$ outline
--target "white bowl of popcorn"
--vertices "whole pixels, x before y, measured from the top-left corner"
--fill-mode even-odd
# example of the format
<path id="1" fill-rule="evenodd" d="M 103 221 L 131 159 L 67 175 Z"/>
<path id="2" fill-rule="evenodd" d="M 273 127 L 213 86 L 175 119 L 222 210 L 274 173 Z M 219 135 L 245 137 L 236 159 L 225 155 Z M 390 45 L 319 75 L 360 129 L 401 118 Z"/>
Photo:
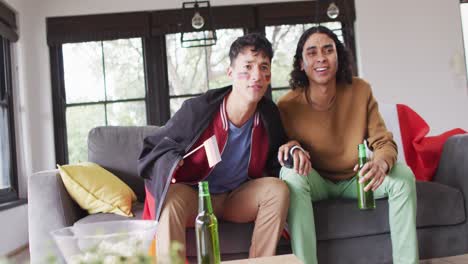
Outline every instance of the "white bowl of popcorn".
<path id="1" fill-rule="evenodd" d="M 151 263 L 152 257 L 148 254 L 155 251 L 150 248 L 156 232 L 157 222 L 146 220 L 122 220 L 120 221 L 113 221 L 79 224 L 53 231 L 51 233 L 65 261 L 70 264 L 81 263 L 102 263 L 106 264 L 121 263 Z"/>

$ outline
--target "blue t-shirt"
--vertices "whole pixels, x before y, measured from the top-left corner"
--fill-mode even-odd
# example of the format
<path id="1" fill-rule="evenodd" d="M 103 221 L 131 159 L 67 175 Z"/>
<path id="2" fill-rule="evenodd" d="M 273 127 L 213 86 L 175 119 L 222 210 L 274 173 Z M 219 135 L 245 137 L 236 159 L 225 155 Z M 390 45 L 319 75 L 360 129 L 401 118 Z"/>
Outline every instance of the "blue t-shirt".
<path id="1" fill-rule="evenodd" d="M 251 117 L 243 126 L 239 128 L 229 122 L 229 131 L 227 143 L 221 156 L 222 161 L 217 164 L 206 180 L 209 182 L 210 189 L 210 193 L 222 193 L 230 191 L 238 187 L 248 179 L 248 168 L 250 157 L 251 139 L 253 120 Z"/>

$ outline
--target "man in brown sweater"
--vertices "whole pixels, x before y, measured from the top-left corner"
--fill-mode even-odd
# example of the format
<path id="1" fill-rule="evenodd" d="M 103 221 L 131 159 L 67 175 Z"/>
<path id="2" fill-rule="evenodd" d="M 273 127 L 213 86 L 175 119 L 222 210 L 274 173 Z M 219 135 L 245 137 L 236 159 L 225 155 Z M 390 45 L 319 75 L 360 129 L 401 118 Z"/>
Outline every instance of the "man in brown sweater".
<path id="1" fill-rule="evenodd" d="M 363 139 L 367 139 L 370 148 L 374 150 L 372 158 L 385 161 L 389 168 L 394 166 L 397 155 L 397 149 L 391 134 L 386 128 L 377 108 L 377 103 L 372 95 L 370 87 L 366 82 L 358 78 L 353 78 L 352 85 L 337 85 L 334 101 L 327 110 L 319 111 L 308 103 L 303 90 L 296 89 L 283 96 L 278 104 L 280 109 L 283 123 L 289 138 L 293 138 L 300 141 L 302 145 L 310 154 L 313 168 L 322 176 L 333 181 L 346 180 L 353 178 L 356 173 L 353 169 L 357 162 L 357 145 L 363 142 Z"/>
<path id="2" fill-rule="evenodd" d="M 416 196 L 414 175 L 408 167 L 402 164 L 396 163 L 397 149 L 391 133 L 387 130 L 379 112 L 369 84 L 358 78 L 352 78 L 347 55 L 344 47 L 333 32 L 326 28 L 321 26 L 311 28 L 303 33 L 297 46 L 290 83 L 293 90 L 280 99 L 278 105 L 286 132 L 289 138 L 297 139 L 310 154 L 313 171 L 306 176 L 302 176 L 290 169 L 283 168 L 280 175 L 290 189 L 290 207 L 288 215 L 288 222 L 290 227 L 293 252 L 307 264 L 317 264 L 315 227 L 312 203 L 321 200 L 333 198 L 357 198 L 356 178 L 358 158 L 357 146 L 366 140 L 373 153 L 372 159 L 366 163 L 359 173 L 365 176 L 360 178 L 360 182 L 370 181 L 365 190 L 372 190 L 376 198 L 388 197 L 391 235 L 394 263 L 418 263 L 418 249 L 416 231 Z M 285 150 L 280 148 L 279 158 Z"/>

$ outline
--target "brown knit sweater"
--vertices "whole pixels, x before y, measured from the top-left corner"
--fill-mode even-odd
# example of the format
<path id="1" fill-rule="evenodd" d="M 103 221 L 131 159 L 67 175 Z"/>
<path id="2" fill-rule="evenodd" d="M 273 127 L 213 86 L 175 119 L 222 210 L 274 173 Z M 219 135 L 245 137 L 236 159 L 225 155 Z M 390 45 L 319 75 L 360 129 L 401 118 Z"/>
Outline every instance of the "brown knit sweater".
<path id="1" fill-rule="evenodd" d="M 378 105 L 373 95 L 369 84 L 360 78 L 353 78 L 352 85 L 337 85 L 335 101 L 327 111 L 316 111 L 306 100 L 305 93 L 299 89 L 290 91 L 279 100 L 278 105 L 283 123 L 288 137 L 299 141 L 304 148 L 310 152 L 312 167 L 319 172 L 321 176 L 328 178 L 334 181 L 348 179 L 356 175 L 352 168 L 358 163 L 358 153 L 357 146 L 366 138 L 370 148 L 373 152 L 373 158 L 380 158 L 386 161 L 390 170 L 396 161 L 397 153 L 397 148 L 391 132 L 388 131 L 378 110 Z"/>

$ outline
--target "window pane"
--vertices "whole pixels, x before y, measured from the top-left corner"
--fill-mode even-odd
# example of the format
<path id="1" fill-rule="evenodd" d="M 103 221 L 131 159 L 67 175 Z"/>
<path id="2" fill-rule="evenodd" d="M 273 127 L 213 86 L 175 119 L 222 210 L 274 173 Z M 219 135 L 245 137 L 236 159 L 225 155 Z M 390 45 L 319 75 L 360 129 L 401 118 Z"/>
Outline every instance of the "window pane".
<path id="1" fill-rule="evenodd" d="M 203 93 L 210 89 L 219 88 L 231 84 L 226 72 L 229 65 L 229 48 L 234 40 L 243 35 L 243 29 L 221 29 L 216 31 L 217 37 L 217 44 L 212 46 L 202 47 L 182 48 L 181 41 L 181 34 L 170 34 L 166 35 L 166 46 L 170 96 L 178 95 L 197 94 Z M 171 116 L 178 110 L 186 98 L 171 98 L 170 102 Z"/>
<path id="2" fill-rule="evenodd" d="M 207 77 L 205 55 L 205 49 L 202 47 L 182 48 L 181 43 L 181 33 L 171 34 L 166 35 L 166 43 L 167 61 L 169 85 L 169 91 L 170 95 L 192 94 L 205 92 L 207 89 Z"/>
<path id="3" fill-rule="evenodd" d="M 105 99 L 104 88 L 103 68 L 102 59 L 102 49 L 101 42 L 84 42 L 86 43 L 68 44 L 62 45 L 63 51 L 64 75 L 65 82 L 66 100 L 68 104 L 73 103 L 96 101 L 101 101 Z"/>
<path id="4" fill-rule="evenodd" d="M 87 137 L 90 130 L 95 127 L 105 125 L 105 118 L 104 105 L 94 105 L 92 106 L 83 106 L 67 107 L 66 111 L 68 152 L 69 156 L 69 163 L 74 163 L 87 161 Z"/>
<path id="5" fill-rule="evenodd" d="M 346 45 L 346 43 L 344 41 L 342 27 L 341 22 L 325 22 L 327 23 L 322 23 L 321 25 L 325 26 L 332 30 L 337 36 L 340 41 L 344 44 Z"/>
<path id="6" fill-rule="evenodd" d="M 105 65 L 105 76 L 107 100 L 113 100 L 135 98 L 145 98 L 145 84 L 143 59 L 142 42 L 140 38 L 135 39 L 122 39 L 103 42 L 103 50 Z"/>
<path id="7" fill-rule="evenodd" d="M 229 85 L 233 82 L 228 78 L 227 73 L 226 73 L 230 63 L 229 56 L 229 49 L 231 45 L 236 39 L 244 34 L 242 29 L 222 29 L 216 31 L 218 39 L 217 44 L 213 46 L 207 47 L 207 55 L 210 62 L 208 75 L 209 77 L 209 88 L 212 89 L 218 88 Z"/>
<path id="8" fill-rule="evenodd" d="M 266 36 L 272 44 L 275 54 L 272 63 L 272 87 L 288 87 L 289 75 L 292 69 L 293 58 L 297 44 L 302 33 L 308 28 L 312 26 L 312 24 L 308 24 L 304 25 L 301 24 L 297 25 L 289 25 L 267 26 L 266 29 Z"/>
<path id="9" fill-rule="evenodd" d="M 9 188 L 11 184 L 10 182 L 11 160 L 10 153 L 9 130 L 8 113 L 7 108 L 0 107 L 0 190 L 3 189 Z"/>
<path id="10" fill-rule="evenodd" d="M 291 90 L 289 89 L 282 89 L 280 90 L 273 90 L 272 93 L 272 98 L 275 103 L 277 103 L 279 99 L 280 98 L 289 91 Z"/>
<path id="11" fill-rule="evenodd" d="M 170 104 L 171 118 L 175 113 L 175 112 L 179 110 L 185 100 L 189 99 L 189 97 L 185 98 L 171 98 L 170 100 Z"/>
<path id="12" fill-rule="evenodd" d="M 271 41 L 275 54 L 272 63 L 272 87 L 289 87 L 289 75 L 292 70 L 293 57 L 295 53 L 298 41 L 303 32 L 316 24 L 297 24 L 295 25 L 289 25 L 267 26 L 266 29 L 266 37 Z M 340 22 L 328 22 L 320 24 L 327 27 L 334 31 L 343 43 L 343 40 Z"/>
<path id="13" fill-rule="evenodd" d="M 89 130 L 96 126 L 111 125 L 146 125 L 146 105 L 144 99 L 146 95 L 146 89 L 142 41 L 140 37 L 131 39 L 121 39 L 108 41 L 90 42 L 63 45 L 66 98 L 67 109 L 66 114 L 67 135 L 69 162 L 87 161 L 87 137 Z M 106 104 L 82 106 L 70 105 L 96 101 L 108 103 Z M 142 98 L 142 100 L 133 102 L 112 102 L 117 100 L 134 99 Z"/>
<path id="14" fill-rule="evenodd" d="M 217 43 L 213 46 L 202 47 L 182 48 L 181 41 L 181 34 L 170 34 L 166 35 L 166 42 L 170 95 L 196 94 L 205 92 L 209 89 L 218 88 L 231 84 L 226 74 L 227 68 L 229 65 L 229 47 L 236 38 L 243 35 L 243 29 L 221 29 L 216 31 L 217 37 Z"/>
<path id="15" fill-rule="evenodd" d="M 142 126 L 146 124 L 146 120 L 145 101 L 140 101 L 138 102 L 133 102 L 113 103 L 107 105 L 107 111 L 108 125 L 119 126 Z"/>

